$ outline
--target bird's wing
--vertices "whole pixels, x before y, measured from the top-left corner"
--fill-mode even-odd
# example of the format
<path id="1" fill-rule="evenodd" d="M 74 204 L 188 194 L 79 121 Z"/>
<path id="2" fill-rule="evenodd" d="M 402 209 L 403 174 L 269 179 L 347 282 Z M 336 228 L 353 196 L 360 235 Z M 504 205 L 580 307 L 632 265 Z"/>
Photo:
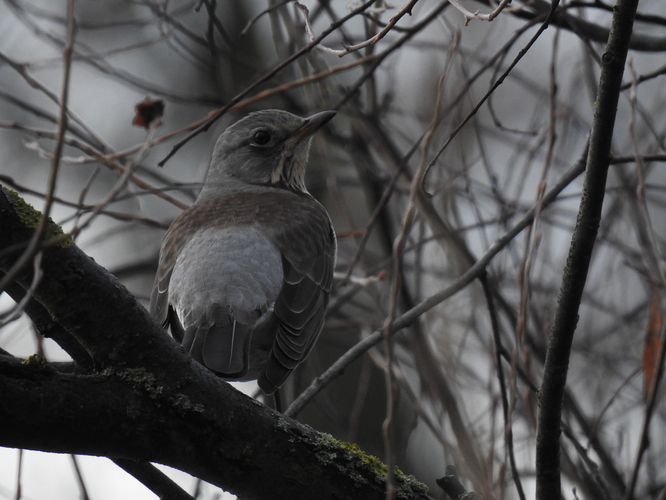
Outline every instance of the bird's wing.
<path id="1" fill-rule="evenodd" d="M 165 327 L 170 326 L 172 334 L 196 360 L 213 370 L 231 378 L 240 378 L 248 371 L 248 347 L 251 329 L 259 318 L 271 307 L 277 296 L 282 282 L 281 255 L 269 239 L 261 234 L 254 223 L 256 203 L 263 201 L 254 194 L 237 193 L 210 199 L 194 205 L 183 212 L 170 226 L 163 240 L 158 267 L 151 296 L 150 313 Z M 271 267 L 266 271 L 261 270 L 262 265 Z"/>
<path id="2" fill-rule="evenodd" d="M 170 319 L 168 301 L 168 288 L 171 274 L 172 266 L 168 269 L 161 268 L 161 262 L 154 282 L 149 309 L 152 316 L 162 325 L 166 327 L 171 322 Z M 182 338 L 177 339 L 181 342 Z"/>
<path id="3" fill-rule="evenodd" d="M 302 196 L 291 201 L 293 207 L 287 207 L 290 214 L 289 220 L 285 219 L 278 237 L 278 246 L 282 252 L 283 282 L 281 290 L 274 307 L 278 323 L 274 344 L 264 369 L 258 380 L 260 388 L 268 394 L 273 393 L 285 380 L 294 368 L 306 358 L 322 330 L 326 308 L 331 288 L 335 262 L 336 244 L 334 232 L 325 209 L 309 196 Z"/>
<path id="4" fill-rule="evenodd" d="M 166 233 L 161 246 L 159 261 L 152 292 L 149 310 L 159 323 L 166 327 L 171 323 L 173 316 L 170 312 L 169 301 L 169 285 L 173 269 L 181 250 L 197 230 L 204 226 L 203 219 L 200 208 L 195 205 L 184 211 L 170 226 Z M 178 341 L 182 341 L 182 333 L 180 338 L 176 337 Z M 183 325 L 178 325 L 181 331 Z"/>
<path id="5" fill-rule="evenodd" d="M 226 298 L 217 297 L 208 301 L 195 298 L 195 282 L 190 290 L 180 290 L 180 296 L 193 298 L 191 306 L 181 306 L 179 315 L 173 312 L 179 308 L 176 304 L 174 286 L 174 269 L 181 253 L 192 239 L 212 228 L 223 230 L 227 228 L 253 228 L 275 245 L 276 253 L 270 255 L 271 263 L 267 264 L 266 253 L 259 253 L 258 258 L 264 260 L 260 266 L 222 270 L 218 266 L 226 265 L 227 258 L 210 264 L 200 255 L 194 262 L 215 267 L 216 276 L 224 276 L 215 289 L 227 284 L 228 276 L 239 276 L 245 286 L 253 269 L 263 269 L 262 273 L 254 273 L 257 285 L 267 302 L 260 309 L 273 306 L 277 322 L 275 337 L 269 357 L 258 380 L 263 391 L 270 395 L 281 385 L 293 369 L 306 357 L 321 331 L 332 282 L 336 248 L 335 235 L 325 209 L 309 195 L 296 194 L 281 190 L 235 193 L 197 203 L 181 214 L 169 228 L 162 245 L 159 264 L 151 299 L 150 312 L 164 325 L 171 323 L 173 335 L 192 353 L 194 358 L 218 372 L 225 373 L 213 360 L 215 352 L 228 352 L 230 335 L 241 333 L 244 342 L 232 341 L 232 345 L 246 345 L 248 316 L 253 314 L 256 322 L 261 312 L 244 307 L 230 311 L 227 316 L 212 318 L 208 305 L 230 305 Z M 238 255 L 238 263 L 245 265 L 254 253 L 246 247 L 246 252 Z M 193 270 L 191 261 L 187 270 L 190 276 Z M 276 283 L 275 272 L 281 273 Z M 254 292 L 245 295 L 259 296 Z M 230 240 L 235 241 L 239 232 Z M 221 255 L 220 251 L 209 255 Z M 275 293 L 270 289 L 277 285 Z M 242 329 L 233 320 L 241 323 Z"/>

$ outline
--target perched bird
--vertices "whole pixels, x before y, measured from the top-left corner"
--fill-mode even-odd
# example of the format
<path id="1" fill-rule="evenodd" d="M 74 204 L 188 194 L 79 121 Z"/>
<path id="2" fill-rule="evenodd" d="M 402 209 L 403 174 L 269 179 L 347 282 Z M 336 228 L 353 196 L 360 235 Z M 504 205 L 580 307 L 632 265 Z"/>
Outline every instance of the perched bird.
<path id="1" fill-rule="evenodd" d="M 163 241 L 150 306 L 151 313 L 165 326 L 170 326 L 172 334 L 197 361 L 228 380 L 256 380 L 264 393 L 273 394 L 309 353 L 322 329 L 331 286 L 336 252 L 336 238 L 327 211 L 306 191 L 304 177 L 312 134 L 337 114 L 328 110 L 304 119 L 279 109 L 254 112 L 225 130 L 216 143 L 203 188 L 194 205 L 183 212 L 170 226 Z"/>

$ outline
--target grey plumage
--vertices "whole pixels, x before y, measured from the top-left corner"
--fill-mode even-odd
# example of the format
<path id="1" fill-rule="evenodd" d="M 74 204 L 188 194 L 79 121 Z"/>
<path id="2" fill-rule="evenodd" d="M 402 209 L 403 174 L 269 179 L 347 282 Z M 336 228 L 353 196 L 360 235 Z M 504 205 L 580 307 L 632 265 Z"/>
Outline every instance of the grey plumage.
<path id="1" fill-rule="evenodd" d="M 257 380 L 262 390 L 269 395 L 279 388 L 294 368 L 305 359 L 321 331 L 332 282 L 336 248 L 335 235 L 326 210 L 305 190 L 304 175 L 312 133 L 332 118 L 335 112 L 324 112 L 305 119 L 277 109 L 253 113 L 228 128 L 217 141 L 204 186 L 194 205 L 182 213 L 169 228 L 162 244 L 159 264 L 151 299 L 151 312 L 198 361 L 225 378 L 232 380 Z"/>

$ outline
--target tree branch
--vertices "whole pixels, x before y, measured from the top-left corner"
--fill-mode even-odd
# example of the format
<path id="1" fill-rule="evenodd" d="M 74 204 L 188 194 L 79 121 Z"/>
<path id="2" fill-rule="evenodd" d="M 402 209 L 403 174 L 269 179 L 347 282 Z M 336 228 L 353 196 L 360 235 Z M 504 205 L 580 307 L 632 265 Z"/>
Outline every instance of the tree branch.
<path id="1" fill-rule="evenodd" d="M 188 494 L 166 475 L 151 464 L 146 462 L 140 462 L 124 459 L 117 458 L 112 461 L 129 474 L 133 476 L 158 496 L 160 500 L 195 500 L 192 496 Z"/>
<path id="2" fill-rule="evenodd" d="M 0 445 L 56 452 L 91 454 L 138 461 L 151 461 L 175 467 L 243 497 L 262 499 L 274 498 L 275 490 L 292 499 L 374 498 L 383 500 L 386 475 L 381 463 L 352 446 L 303 425 L 268 408 L 237 391 L 190 358 L 166 334 L 134 297 L 113 277 L 69 241 L 46 245 L 43 251 L 43 278 L 33 297 L 92 356 L 97 373 L 84 375 L 58 372 L 34 357 L 23 363 L 12 358 L 0 357 Z M 13 194 L 4 190 L 0 194 L 0 270 L 9 269 L 32 234 L 30 221 L 38 220 L 39 214 Z M 425 486 L 401 474 L 396 474 L 396 484 L 404 498 L 426 499 Z M 16 280 L 24 288 L 29 285 L 31 270 L 23 270 Z M 49 221 L 46 234 L 52 236 L 55 225 Z"/>
<path id="3" fill-rule="evenodd" d="M 609 28 L 570 14 L 567 10 L 575 7 L 569 3 L 566 8 L 560 8 L 551 22 L 552 25 L 568 30 L 582 38 L 601 43 L 607 43 L 609 38 Z M 631 32 L 629 40 L 629 48 L 632 50 L 650 52 L 663 52 L 666 48 L 666 37 L 635 32 Z M 519 18 L 533 20 L 539 18 L 550 11 L 551 3 L 545 0 L 531 0 L 527 8 L 511 9 L 513 15 Z M 496 1 L 484 0 L 477 0 L 481 3 L 493 7 L 497 5 Z M 643 16 L 645 22 L 649 22 L 649 17 Z"/>
<path id="4" fill-rule="evenodd" d="M 540 403 L 538 419 L 536 468 L 538 500 L 559 500 L 561 496 L 560 471 L 560 422 L 571 347 L 578 318 L 578 312 L 601 217 L 615 120 L 622 78 L 638 0 L 620 0 L 615 9 L 608 44 L 602 58 L 602 70 L 590 140 L 582 198 L 561 285 L 544 367 L 544 374 L 540 392 Z"/>

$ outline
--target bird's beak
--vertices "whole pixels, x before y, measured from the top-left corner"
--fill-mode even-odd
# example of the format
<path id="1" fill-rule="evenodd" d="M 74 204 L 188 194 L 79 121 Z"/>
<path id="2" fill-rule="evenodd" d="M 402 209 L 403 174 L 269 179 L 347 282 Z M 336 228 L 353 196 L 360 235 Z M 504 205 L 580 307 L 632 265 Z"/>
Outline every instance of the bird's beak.
<path id="1" fill-rule="evenodd" d="M 311 135 L 334 117 L 337 113 L 336 111 L 328 110 L 313 115 L 305 119 L 304 123 L 294 132 L 291 138 L 298 140 L 300 140 Z"/>

